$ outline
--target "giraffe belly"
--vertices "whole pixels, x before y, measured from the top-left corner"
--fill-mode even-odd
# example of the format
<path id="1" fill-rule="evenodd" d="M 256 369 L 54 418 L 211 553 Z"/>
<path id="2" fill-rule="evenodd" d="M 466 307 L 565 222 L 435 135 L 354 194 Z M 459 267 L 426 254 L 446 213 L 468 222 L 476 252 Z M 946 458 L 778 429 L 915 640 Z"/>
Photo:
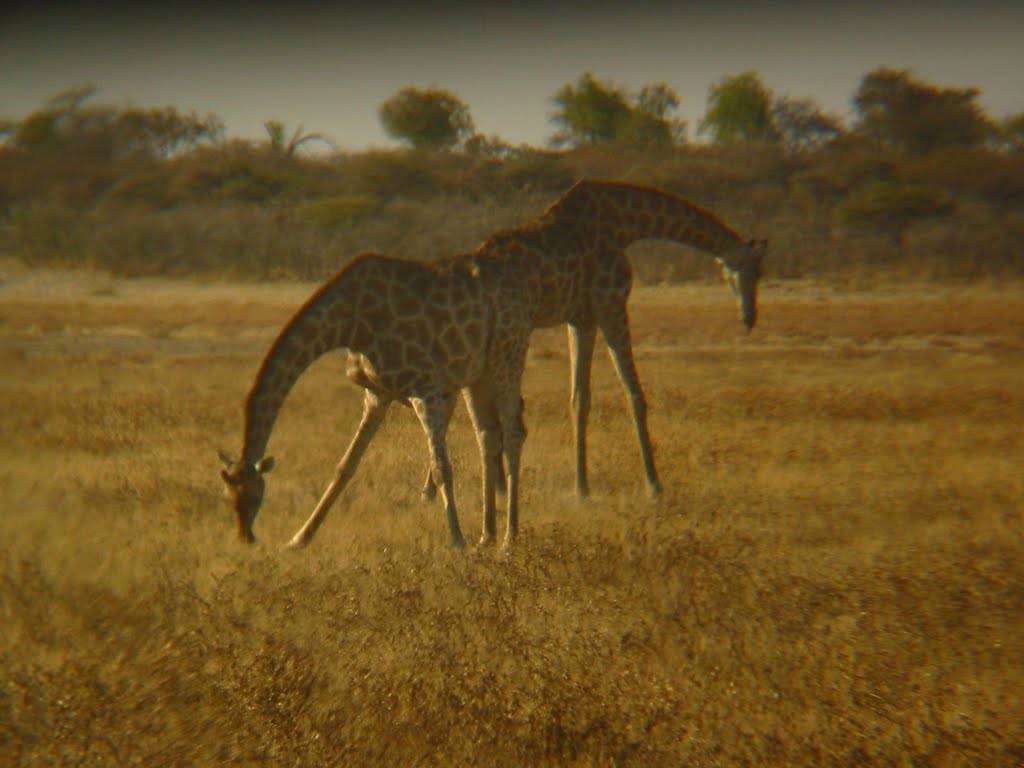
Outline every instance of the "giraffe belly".
<path id="1" fill-rule="evenodd" d="M 350 353 L 347 360 L 346 369 L 346 376 L 357 385 L 375 392 L 384 393 L 386 389 L 381 380 L 376 369 L 365 355 L 357 353 Z"/>
<path id="2" fill-rule="evenodd" d="M 385 359 L 373 359 L 365 354 L 351 353 L 348 359 L 346 375 L 355 384 L 378 394 L 403 399 L 453 392 L 470 384 L 481 375 L 485 358 L 481 355 L 469 355 L 448 360 L 446 366 L 438 366 L 431 360 L 418 360 L 415 355 L 404 355 L 402 365 L 395 365 Z"/>

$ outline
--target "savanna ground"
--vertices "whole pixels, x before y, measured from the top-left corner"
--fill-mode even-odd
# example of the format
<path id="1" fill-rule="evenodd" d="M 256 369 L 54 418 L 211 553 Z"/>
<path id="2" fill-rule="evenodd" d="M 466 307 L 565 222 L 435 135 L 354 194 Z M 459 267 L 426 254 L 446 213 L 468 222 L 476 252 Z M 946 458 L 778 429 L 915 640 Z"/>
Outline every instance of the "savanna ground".
<path id="1" fill-rule="evenodd" d="M 1024 764 L 1024 385 L 1024 291 L 991 283 L 892 285 L 859 291 L 818 282 L 768 282 L 758 329 L 744 338 L 729 291 L 720 284 L 638 288 L 630 307 L 665 493 L 649 501 L 621 389 L 605 357 L 596 358 L 590 447 L 593 497 L 581 506 L 573 498 L 567 355 L 563 329 L 535 333 L 528 366 L 521 537 L 516 551 L 449 551 L 440 505 L 419 502 L 426 444 L 411 412 L 397 407 L 310 549 L 295 554 L 279 548 L 308 515 L 359 419 L 360 396 L 330 356 L 311 369 L 287 402 L 270 447 L 277 460 L 252 548 L 236 541 L 233 514 L 222 502 L 216 448 L 238 449 L 243 401 L 266 345 L 314 286 L 120 280 L 7 268 L 0 293 L 0 764 L 7 765 L 1002 765 Z M 461 409 L 450 434 L 462 523 L 469 539 L 479 531 L 476 445 Z"/>

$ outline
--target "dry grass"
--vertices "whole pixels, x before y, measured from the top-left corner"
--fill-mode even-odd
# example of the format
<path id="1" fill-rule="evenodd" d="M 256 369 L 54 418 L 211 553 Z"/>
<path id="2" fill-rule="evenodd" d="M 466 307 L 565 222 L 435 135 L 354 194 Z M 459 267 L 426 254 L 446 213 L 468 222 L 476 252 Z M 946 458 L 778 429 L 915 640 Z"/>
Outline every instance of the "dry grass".
<path id="1" fill-rule="evenodd" d="M 806 284 L 767 286 L 760 327 L 743 339 L 731 300 L 722 286 L 640 289 L 631 307 L 665 493 L 656 503 L 645 499 L 638 455 L 617 382 L 605 359 L 596 360 L 591 446 L 593 500 L 573 501 L 565 342 L 561 330 L 536 333 L 526 380 L 527 420 L 521 545 L 508 560 L 491 551 L 452 554 L 440 511 L 417 500 L 426 446 L 410 413 L 397 408 L 312 548 L 296 555 L 277 549 L 306 517 L 357 421 L 360 398 L 331 358 L 314 366 L 287 404 L 270 448 L 278 460 L 253 549 L 240 546 L 220 492 L 214 448 L 238 446 L 242 400 L 267 342 L 312 286 L 246 286 L 119 282 L 86 275 L 76 283 L 26 272 L 3 285 L 0 307 L 0 765 L 364 765 L 1019 765 L 1024 759 L 1024 555 L 1023 548 L 1024 297 L 1019 288 L 910 286 L 859 293 Z M 462 520 L 468 536 L 478 529 L 476 447 L 461 412 L 451 434 Z"/>

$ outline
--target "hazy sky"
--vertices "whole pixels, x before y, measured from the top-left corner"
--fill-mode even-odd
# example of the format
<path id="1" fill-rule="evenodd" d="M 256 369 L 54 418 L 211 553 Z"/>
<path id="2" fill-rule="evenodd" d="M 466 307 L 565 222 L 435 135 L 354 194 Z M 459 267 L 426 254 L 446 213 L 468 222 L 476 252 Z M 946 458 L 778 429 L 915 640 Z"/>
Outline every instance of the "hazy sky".
<path id="1" fill-rule="evenodd" d="M 437 86 L 450 90 L 468 104 L 478 131 L 517 143 L 542 144 L 554 130 L 548 121 L 553 93 L 585 72 L 631 90 L 661 80 L 675 89 L 683 101 L 677 115 L 690 123 L 692 136 L 704 111 L 708 86 L 725 75 L 755 68 L 775 94 L 812 98 L 838 115 L 848 115 L 850 98 L 864 74 L 882 65 L 912 69 L 919 77 L 943 86 L 977 86 L 982 104 L 996 119 L 1024 108 L 1024 1 L 844 3 L 662 2 L 620 0 L 601 2 L 412 3 L 389 0 L 338 3 L 328 12 L 320 4 L 223 2 L 53 4 L 40 1 L 0 9 L 0 118 L 20 118 L 69 86 L 96 83 L 102 101 L 146 107 L 171 105 L 220 115 L 232 136 L 264 137 L 263 121 L 273 119 L 325 133 L 346 149 L 393 145 L 380 128 L 377 106 L 403 86 Z"/>

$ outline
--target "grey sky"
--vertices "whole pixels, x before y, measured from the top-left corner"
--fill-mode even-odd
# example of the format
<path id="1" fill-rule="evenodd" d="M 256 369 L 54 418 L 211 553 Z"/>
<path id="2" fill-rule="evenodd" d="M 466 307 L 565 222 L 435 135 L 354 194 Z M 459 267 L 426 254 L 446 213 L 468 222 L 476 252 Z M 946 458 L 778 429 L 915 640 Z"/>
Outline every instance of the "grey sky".
<path id="1" fill-rule="evenodd" d="M 223 117 L 232 136 L 264 137 L 263 121 L 272 118 L 327 134 L 346 150 L 391 145 L 377 121 L 378 104 L 406 85 L 448 88 L 468 104 L 478 130 L 517 143 L 543 144 L 552 131 L 550 98 L 559 87 L 587 71 L 629 89 L 664 80 L 683 100 L 677 115 L 690 123 L 692 135 L 704 110 L 708 86 L 723 76 L 754 68 L 777 94 L 811 98 L 840 115 L 848 114 L 850 97 L 865 73 L 882 65 L 912 69 L 921 78 L 944 86 L 977 86 L 982 104 L 996 118 L 1024 110 L 1024 2 L 928 3 L 689 3 L 533 4 L 505 6 L 383 2 L 356 11 L 289 4 L 140 4 L 91 7 L 34 4 L 0 14 L 0 117 L 22 117 L 61 90 L 90 81 L 98 85 L 102 101 L 213 112 Z"/>

